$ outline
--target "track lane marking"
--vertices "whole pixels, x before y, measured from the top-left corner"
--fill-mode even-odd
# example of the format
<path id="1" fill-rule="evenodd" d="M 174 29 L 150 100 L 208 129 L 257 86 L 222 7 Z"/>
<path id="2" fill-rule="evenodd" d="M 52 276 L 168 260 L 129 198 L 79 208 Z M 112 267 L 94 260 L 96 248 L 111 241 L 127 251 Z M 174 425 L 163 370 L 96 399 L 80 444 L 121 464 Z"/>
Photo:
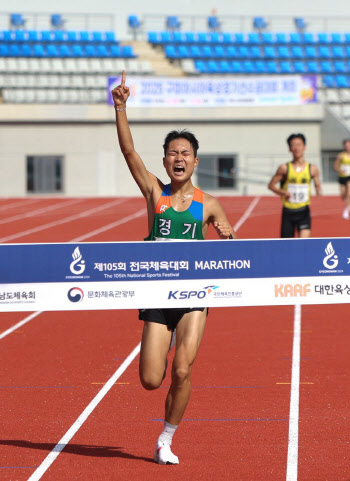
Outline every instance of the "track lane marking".
<path id="1" fill-rule="evenodd" d="M 298 451 L 299 417 L 299 398 L 300 376 L 300 356 L 301 334 L 301 305 L 298 304 L 294 306 L 294 324 L 293 347 L 292 362 L 291 385 L 290 407 L 288 445 L 287 462 L 286 481 L 297 481 L 298 477 Z"/>
<path id="2" fill-rule="evenodd" d="M 15 331 L 19 328 L 33 319 L 42 313 L 44 311 L 36 311 L 14 325 L 10 328 L 1 333 L 0 334 L 0 340 L 4 338 L 10 334 Z"/>
<path id="3" fill-rule="evenodd" d="M 239 229 L 250 216 L 252 212 L 258 203 L 260 201 L 261 197 L 255 197 L 250 204 L 244 213 L 241 217 L 233 227 L 233 229 L 237 232 Z"/>
<path id="4" fill-rule="evenodd" d="M 132 362 L 136 358 L 140 351 L 141 342 L 139 343 L 101 389 L 68 430 L 40 465 L 28 479 L 28 481 L 38 481 L 40 479 L 80 428 L 101 401 Z"/>

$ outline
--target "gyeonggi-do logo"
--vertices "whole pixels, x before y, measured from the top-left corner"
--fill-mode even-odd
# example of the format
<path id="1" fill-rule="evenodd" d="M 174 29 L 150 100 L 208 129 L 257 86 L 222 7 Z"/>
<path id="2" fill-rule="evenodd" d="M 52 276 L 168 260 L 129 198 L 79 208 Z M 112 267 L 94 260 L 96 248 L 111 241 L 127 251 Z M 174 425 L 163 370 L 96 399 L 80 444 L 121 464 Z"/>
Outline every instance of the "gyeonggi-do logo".
<path id="1" fill-rule="evenodd" d="M 74 287 L 69 290 L 67 295 L 69 300 L 74 303 L 80 302 L 83 300 L 84 296 L 83 290 L 77 287 Z"/>
<path id="2" fill-rule="evenodd" d="M 330 269 L 335 269 L 338 265 L 339 261 L 331 242 L 330 241 L 327 245 L 326 250 L 325 248 L 326 255 L 323 260 L 323 264 L 325 268 Z"/>
<path id="3" fill-rule="evenodd" d="M 73 274 L 78 275 L 82 274 L 85 270 L 86 266 L 79 249 L 79 247 L 76 247 L 72 254 L 73 260 L 70 265 L 70 270 Z"/>

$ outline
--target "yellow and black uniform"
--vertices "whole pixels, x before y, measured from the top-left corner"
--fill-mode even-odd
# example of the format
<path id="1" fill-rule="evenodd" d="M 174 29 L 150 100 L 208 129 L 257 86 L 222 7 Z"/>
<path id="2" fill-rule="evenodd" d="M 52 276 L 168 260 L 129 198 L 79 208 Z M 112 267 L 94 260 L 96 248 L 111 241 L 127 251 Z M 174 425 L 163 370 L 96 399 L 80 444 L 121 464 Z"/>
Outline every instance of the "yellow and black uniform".
<path id="1" fill-rule="evenodd" d="M 350 182 L 350 154 L 346 153 L 347 152 L 342 152 L 340 155 L 340 161 L 339 168 L 340 170 L 339 175 L 338 182 L 343 185 L 347 184 L 347 182 Z"/>
<path id="2" fill-rule="evenodd" d="M 287 173 L 286 177 L 282 182 L 282 190 L 288 191 L 290 195 L 289 199 L 283 196 L 282 200 L 283 204 L 281 231 L 281 238 L 289 238 L 294 237 L 296 227 L 298 231 L 306 229 L 311 229 L 311 219 L 309 206 L 311 201 L 311 164 L 306 162 L 304 169 L 299 172 L 294 167 L 293 162 L 289 162 L 287 165 Z"/>

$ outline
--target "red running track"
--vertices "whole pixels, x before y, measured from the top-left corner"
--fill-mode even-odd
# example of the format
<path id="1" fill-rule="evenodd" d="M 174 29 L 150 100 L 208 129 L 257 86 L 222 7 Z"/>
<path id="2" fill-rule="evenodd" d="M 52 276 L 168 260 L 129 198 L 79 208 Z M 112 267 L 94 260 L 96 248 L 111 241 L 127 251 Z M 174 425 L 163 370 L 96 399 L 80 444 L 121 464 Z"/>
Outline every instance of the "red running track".
<path id="1" fill-rule="evenodd" d="M 48 456 L 100 390 L 139 343 L 142 326 L 135 311 L 52 312 L 39 314 L 1 339 L 1 335 L 31 313 L 0 313 L 1 374 L 0 389 L 2 414 L 0 480 L 20 481 L 29 479 L 58 480 L 217 480 L 286 480 L 288 464 L 289 481 L 348 481 L 350 397 L 348 351 L 350 309 L 348 305 L 303 306 L 301 310 L 301 343 L 297 463 L 288 457 L 293 340 L 294 306 L 211 309 L 202 346 L 194 367 L 192 396 L 184 418 L 174 438 L 173 449 L 180 459 L 180 466 L 158 466 L 152 462 L 153 448 L 162 426 L 163 408 L 169 376 L 164 380 L 163 387 L 153 392 L 145 392 L 139 384 L 137 358 L 133 361 L 42 475 L 37 474 Z M 82 238 L 86 241 L 104 241 L 139 240 L 147 233 L 143 199 L 12 199 L 0 200 L 1 242 L 67 242 Z M 277 238 L 279 233 L 281 207 L 278 198 L 264 197 L 259 199 L 234 197 L 220 199 L 233 225 L 237 224 L 254 200 L 255 207 L 238 231 L 240 238 Z M 342 205 L 338 197 L 313 198 L 313 235 L 319 237 L 349 236 L 349 222 L 340 219 Z M 214 231 L 209 231 L 209 238 L 215 238 Z"/>

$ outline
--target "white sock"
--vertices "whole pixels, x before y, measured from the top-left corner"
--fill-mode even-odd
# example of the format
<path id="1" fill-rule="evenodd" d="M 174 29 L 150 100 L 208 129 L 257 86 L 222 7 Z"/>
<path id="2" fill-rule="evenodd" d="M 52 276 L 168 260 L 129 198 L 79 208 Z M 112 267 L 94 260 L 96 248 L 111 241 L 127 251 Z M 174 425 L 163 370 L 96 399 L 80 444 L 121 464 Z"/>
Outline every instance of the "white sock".
<path id="1" fill-rule="evenodd" d="M 166 443 L 170 445 L 172 444 L 172 439 L 178 426 L 179 425 L 173 425 L 165 421 L 164 423 L 164 427 L 162 432 L 158 439 L 158 443 L 162 442 Z"/>

